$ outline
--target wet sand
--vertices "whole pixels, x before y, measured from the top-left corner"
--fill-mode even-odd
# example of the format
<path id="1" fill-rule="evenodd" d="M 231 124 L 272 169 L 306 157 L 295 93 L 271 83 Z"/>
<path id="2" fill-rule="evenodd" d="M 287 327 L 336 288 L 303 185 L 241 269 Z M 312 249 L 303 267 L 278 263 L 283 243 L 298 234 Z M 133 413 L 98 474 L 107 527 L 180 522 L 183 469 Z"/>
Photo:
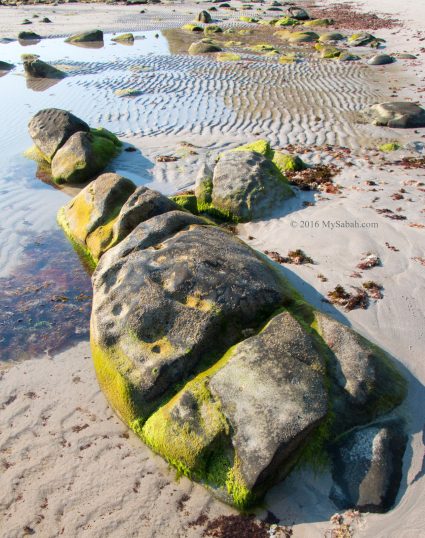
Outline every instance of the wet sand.
<path id="1" fill-rule="evenodd" d="M 342 169 L 333 182 L 341 186 L 339 194 L 300 192 L 290 205 L 266 220 L 238 226 L 238 234 L 256 249 L 282 253 L 301 247 L 316 264 L 284 267 L 285 274 L 313 305 L 337 315 L 394 356 L 411 384 L 404 412 L 409 419 L 409 447 L 405 455 L 402 484 L 395 508 L 386 515 L 364 515 L 353 527 L 354 536 L 402 538 L 425 537 L 423 472 L 424 382 L 424 298 L 424 171 L 394 164 L 404 156 L 423 155 L 412 150 L 414 142 L 424 142 L 425 130 L 394 130 L 357 123 L 358 113 L 370 104 L 399 96 L 423 100 L 424 54 L 414 61 L 401 60 L 390 66 L 371 68 L 362 61 L 343 65 L 308 57 L 300 64 L 277 65 L 275 60 L 240 50 L 242 62 L 222 64 L 209 57 L 190 57 L 182 53 L 195 38 L 174 30 L 207 5 L 133 6 L 74 5 L 1 8 L 0 37 L 15 37 L 18 31 L 28 28 L 46 36 L 60 36 L 98 26 L 107 32 L 133 31 L 145 36 L 132 47 L 113 45 L 108 34 L 103 48 L 87 49 L 65 45 L 62 39 L 48 39 L 24 48 L 15 42 L 0 46 L 0 60 L 17 62 L 23 52 L 39 53 L 42 59 L 65 67 L 70 76 L 50 87 L 28 85 L 22 74 L 22 66 L 1 78 L 0 177 L 0 276 L 11 279 L 25 260 L 25 249 L 40 234 L 56 233 L 55 213 L 70 195 L 36 179 L 36 164 L 24 160 L 21 154 L 31 143 L 25 128 L 31 115 L 48 105 L 69 109 L 92 125 L 106 126 L 139 151 L 119 155 L 110 168 L 166 194 L 192 187 L 199 165 L 228 147 L 264 136 L 277 148 L 294 144 L 306 162 L 333 164 Z M 25 526 L 42 536 L 202 536 L 208 520 L 235 512 L 186 479 L 175 480 L 175 475 L 119 422 L 100 393 L 90 360 L 86 341 L 56 357 L 35 358 L 10 368 L 3 361 L 0 382 L 0 524 L 6 537 L 23 536 Z M 293 537 L 321 537 L 333 527 L 328 520 L 336 510 L 328 498 L 330 474 L 315 476 L 310 471 L 297 471 L 270 491 L 256 516 L 264 518 L 270 510 L 282 525 L 293 525 Z M 405 22 L 403 27 L 373 31 L 386 40 L 389 52 L 421 52 L 420 22 L 425 14 L 422 6 L 403 8 L 397 0 L 362 2 L 365 10 L 387 11 Z M 383 299 L 371 302 L 368 310 L 338 311 L 323 300 L 338 283 L 349 289 L 371 279 L 383 285 Z M 364 252 L 375 252 L 382 259 L 382 266 L 364 272 L 361 279 L 351 276 Z M 410 148 L 386 155 L 375 150 L 380 143 L 395 140 Z M 35 13 L 49 17 L 54 23 L 20 26 L 20 20 Z M 241 14 L 253 16 L 252 11 L 234 13 L 220 9 L 216 16 L 231 27 Z M 114 91 L 126 87 L 141 89 L 140 97 L 119 98 Z M 337 222 L 374 223 L 368 228 L 330 228 Z M 158 155 L 177 155 L 177 162 L 157 163 Z M 388 209 L 406 219 L 389 219 L 381 210 Z M 253 41 L 263 42 L 263 30 L 256 26 Z M 84 271 L 76 255 L 69 268 Z M 20 349 L 15 359 L 29 357 Z M 403 189 L 402 199 L 393 195 Z"/>

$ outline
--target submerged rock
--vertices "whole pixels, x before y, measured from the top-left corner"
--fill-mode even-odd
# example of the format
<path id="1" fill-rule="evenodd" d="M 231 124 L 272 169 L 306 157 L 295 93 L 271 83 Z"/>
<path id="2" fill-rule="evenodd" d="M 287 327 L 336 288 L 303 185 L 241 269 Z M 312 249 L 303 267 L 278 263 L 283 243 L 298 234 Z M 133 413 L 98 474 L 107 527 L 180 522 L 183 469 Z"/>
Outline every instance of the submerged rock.
<path id="1" fill-rule="evenodd" d="M 74 43 L 95 42 L 99 42 L 103 41 L 103 32 L 100 30 L 91 30 L 83 33 L 75 34 L 66 39 L 65 42 L 70 43 Z"/>
<path id="2" fill-rule="evenodd" d="M 23 65 L 26 76 L 34 78 L 45 78 L 58 79 L 66 77 L 66 73 L 47 63 L 41 60 L 38 55 L 25 54 L 21 56 L 23 61 Z"/>
<path id="3" fill-rule="evenodd" d="M 313 430 L 325 417 L 327 410 L 327 394 L 324 384 L 324 366 L 311 338 L 302 327 L 289 313 L 285 312 L 274 317 L 259 334 L 245 340 L 230 349 L 219 362 L 187 384 L 166 406 L 160 409 L 149 418 L 142 430 L 144 440 L 168 461 L 180 463 L 186 474 L 205 477 L 206 485 L 229 502 L 243 507 L 274 480 L 289 470 L 294 454 Z M 220 472 L 214 467 L 221 461 Z"/>
<path id="4" fill-rule="evenodd" d="M 425 109 L 415 103 L 409 102 L 397 102 L 393 101 L 374 105 L 368 110 L 368 114 L 375 125 L 386 126 L 396 128 L 404 128 L 425 127 Z"/>
<path id="5" fill-rule="evenodd" d="M 369 59 L 367 63 L 370 65 L 384 65 L 389 64 L 395 62 L 395 58 L 389 55 L 385 54 L 378 54 Z"/>
<path id="6" fill-rule="evenodd" d="M 355 508 L 367 512 L 385 512 L 392 508 L 395 501 L 402 477 L 402 461 L 407 442 L 403 421 L 398 418 L 377 423 L 352 431 L 344 436 L 336 445 L 333 450 L 333 478 L 335 483 L 331 491 L 330 497 L 340 510 Z"/>
<path id="7" fill-rule="evenodd" d="M 60 147 L 75 133 L 79 131 L 88 132 L 90 129 L 86 123 L 69 112 L 64 110 L 53 108 L 40 110 L 30 121 L 28 125 L 29 133 L 33 141 L 37 147 L 49 162 Z"/>

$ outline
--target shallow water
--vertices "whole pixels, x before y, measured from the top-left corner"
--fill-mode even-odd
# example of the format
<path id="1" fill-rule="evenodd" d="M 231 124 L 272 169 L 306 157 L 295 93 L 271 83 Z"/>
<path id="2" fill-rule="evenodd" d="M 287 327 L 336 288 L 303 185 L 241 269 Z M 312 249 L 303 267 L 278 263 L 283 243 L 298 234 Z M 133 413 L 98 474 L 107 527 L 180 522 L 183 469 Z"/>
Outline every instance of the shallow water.
<path id="1" fill-rule="evenodd" d="M 190 43 L 200 37 L 178 30 L 135 32 L 134 45 L 115 44 L 107 34 L 102 45 L 85 47 L 68 44 L 61 38 L 44 39 L 24 46 L 17 41 L 0 45 L 0 60 L 14 63 L 16 68 L 0 77 L 0 215 L 0 312 L 28 312 L 23 321 L 16 324 L 13 316 L 0 318 L 0 360 L 13 360 L 48 350 L 52 352 L 73 339 L 88 335 L 84 330 L 70 331 L 71 321 L 79 327 L 87 326 L 88 308 L 84 305 L 80 323 L 73 317 L 81 303 L 71 298 L 90 293 L 90 281 L 72 248 L 59 231 L 56 221 L 56 212 L 78 189 L 55 189 L 37 169 L 37 165 L 21 155 L 32 144 L 27 131 L 28 120 L 40 109 L 54 107 L 70 110 L 94 127 L 103 126 L 124 138 L 169 136 L 182 141 L 187 136 L 203 141 L 243 138 L 266 137 L 276 146 L 290 143 L 313 144 L 340 144 L 358 148 L 367 143 L 368 135 L 351 121 L 357 112 L 378 99 L 378 92 L 368 82 L 368 71 L 358 65 L 317 61 L 306 54 L 302 63 L 278 65 L 275 59 L 257 56 L 241 48 L 242 62 L 223 63 L 210 56 L 189 56 L 185 53 Z M 138 184 L 146 184 L 167 194 L 177 191 L 176 174 L 153 174 L 154 163 L 139 150 L 129 153 L 124 151 L 107 167 L 130 178 Z M 30 80 L 25 78 L 20 56 L 24 54 L 34 54 L 66 71 L 68 76 L 61 80 Z M 137 97 L 118 97 L 115 91 L 133 87 L 141 92 Z M 67 296 L 60 309 L 48 301 L 49 293 Z M 190 185 L 194 178 L 184 177 L 184 185 Z M 49 283 L 46 288 L 40 280 L 44 274 Z M 63 273 L 64 278 L 57 289 L 56 284 Z M 253 37 L 246 37 L 247 43 L 253 44 Z M 222 41 L 235 38 L 220 36 Z"/>

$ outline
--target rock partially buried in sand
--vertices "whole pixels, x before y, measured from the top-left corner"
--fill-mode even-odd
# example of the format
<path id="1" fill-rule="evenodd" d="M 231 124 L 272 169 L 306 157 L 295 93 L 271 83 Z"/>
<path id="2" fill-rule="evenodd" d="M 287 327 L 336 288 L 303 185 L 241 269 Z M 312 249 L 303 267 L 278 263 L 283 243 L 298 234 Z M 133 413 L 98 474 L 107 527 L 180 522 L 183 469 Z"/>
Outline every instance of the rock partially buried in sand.
<path id="1" fill-rule="evenodd" d="M 373 35 L 366 32 L 361 32 L 352 35 L 348 37 L 348 45 L 357 47 L 360 46 L 365 46 L 369 45 L 369 46 L 377 48 L 380 44 L 386 41 L 383 39 L 377 38 Z"/>
<path id="2" fill-rule="evenodd" d="M 92 30 L 82 33 L 73 35 L 67 38 L 64 42 L 71 43 L 77 43 L 98 42 L 103 42 L 103 32 L 100 30 Z"/>
<path id="3" fill-rule="evenodd" d="M 90 129 L 86 123 L 69 112 L 64 110 L 54 108 L 50 108 L 39 111 L 30 121 L 28 125 L 29 133 L 36 146 L 49 162 L 59 148 L 75 133 L 79 131 L 88 132 Z"/>
<path id="4" fill-rule="evenodd" d="M 93 182 L 59 212 L 58 219 L 72 240 L 100 261 L 93 275 L 94 296 L 91 323 L 92 354 L 99 383 L 116 412 L 144 441 L 182 473 L 200 482 L 223 500 L 243 509 L 260 498 L 274 481 L 288 473 L 295 462 L 305 458 L 320 459 L 329 441 L 347 429 L 346 411 L 352 411 L 351 427 L 366 419 L 356 412 L 355 398 L 367 409 L 372 398 L 373 417 L 389 411 L 400 402 L 400 394 L 396 397 L 400 376 L 395 369 L 388 369 L 393 383 L 387 383 L 385 371 L 375 371 L 370 358 L 370 345 L 352 331 L 306 304 L 267 260 L 233 235 L 195 215 L 181 211 L 166 197 L 114 174 L 105 174 Z M 218 162 L 229 156 L 250 156 L 257 149 L 256 156 L 271 160 L 276 155 L 265 140 L 223 153 Z M 210 178 L 214 173 L 206 168 L 201 175 Z M 374 388 L 373 379 L 381 385 Z"/>
<path id="5" fill-rule="evenodd" d="M 144 441 L 171 463 L 179 462 L 186 475 L 201 477 L 212 490 L 226 501 L 242 507 L 247 505 L 275 479 L 289 472 L 291 459 L 309 435 L 325 418 L 327 410 L 327 395 L 324 383 L 324 366 L 311 337 L 289 313 L 285 312 L 274 317 L 260 333 L 239 343 L 228 351 L 214 366 L 191 381 L 168 403 L 149 418 L 141 431 Z"/>
<path id="6" fill-rule="evenodd" d="M 294 6 L 287 9 L 287 11 L 288 15 L 293 18 L 302 21 L 310 19 L 310 17 L 306 10 L 305 11 L 302 7 Z"/>
<path id="7" fill-rule="evenodd" d="M 34 78 L 44 78 L 59 79 L 64 78 L 67 76 L 64 72 L 49 64 L 41 60 L 38 55 L 25 54 L 21 56 L 23 61 L 23 65 L 26 76 Z"/>
<path id="8" fill-rule="evenodd" d="M 198 22 L 205 23 L 207 24 L 212 22 L 212 18 L 210 14 L 206 11 L 204 10 L 199 13 L 196 19 Z"/>
<path id="9" fill-rule="evenodd" d="M 409 102 L 387 102 L 374 105 L 369 109 L 367 113 L 371 118 L 373 124 L 381 126 L 386 126 L 394 128 L 406 128 L 425 127 L 425 109 L 415 103 Z"/>
<path id="10" fill-rule="evenodd" d="M 182 26 L 182 30 L 190 31 L 195 32 L 203 32 L 203 28 L 200 26 L 195 24 L 189 23 Z"/>
<path id="11" fill-rule="evenodd" d="M 102 171 L 108 162 L 120 151 L 121 143 L 114 134 L 102 128 L 92 130 L 86 123 L 67 111 L 52 108 L 39 111 L 30 121 L 28 126 L 30 135 L 36 146 L 26 153 L 27 157 L 50 164 L 53 181 L 58 183 L 71 182 L 86 182 Z"/>
<path id="12" fill-rule="evenodd" d="M 396 61 L 395 58 L 389 55 L 385 54 L 378 54 L 369 59 L 367 63 L 370 65 L 383 65 L 390 64 Z"/>
<path id="13" fill-rule="evenodd" d="M 392 508 L 395 501 L 402 477 L 402 461 L 407 442 L 403 421 L 399 419 L 392 419 L 357 429 L 345 435 L 336 445 L 333 450 L 333 476 L 335 484 L 331 491 L 330 497 L 340 510 L 355 508 L 367 512 L 385 512 Z"/>
<path id="14" fill-rule="evenodd" d="M 222 51 L 222 49 L 218 46 L 212 43 L 201 41 L 197 42 L 195 42 L 191 44 L 188 50 L 189 54 L 194 54 L 192 55 L 210 53 L 214 53 Z"/>
<path id="15" fill-rule="evenodd" d="M 346 38 L 340 33 L 338 32 L 328 32 L 321 35 L 320 36 L 318 40 L 319 42 L 323 42 L 340 41 Z"/>

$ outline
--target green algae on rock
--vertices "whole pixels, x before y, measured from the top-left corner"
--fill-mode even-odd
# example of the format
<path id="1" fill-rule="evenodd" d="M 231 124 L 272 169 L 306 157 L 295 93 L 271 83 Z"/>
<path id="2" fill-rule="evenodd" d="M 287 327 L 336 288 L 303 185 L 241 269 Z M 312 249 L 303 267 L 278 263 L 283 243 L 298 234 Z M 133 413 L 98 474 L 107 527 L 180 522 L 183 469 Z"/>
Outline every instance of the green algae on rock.
<path id="1" fill-rule="evenodd" d="M 121 34 L 111 39 L 112 41 L 117 42 L 134 42 L 134 35 L 131 33 L 123 33 L 125 34 Z"/>
<path id="2" fill-rule="evenodd" d="M 238 54 L 230 52 L 219 52 L 216 57 L 217 60 L 221 62 L 236 61 L 237 61 L 241 60 L 241 56 Z"/>
<path id="3" fill-rule="evenodd" d="M 222 50 L 220 47 L 214 44 L 209 42 L 199 41 L 200 42 L 195 42 L 191 44 L 188 50 L 189 54 L 195 55 L 198 54 L 204 54 L 221 52 Z"/>
<path id="4" fill-rule="evenodd" d="M 92 30 L 90 31 L 84 32 L 77 34 L 72 35 L 65 40 L 65 42 L 70 43 L 74 43 L 97 42 L 103 42 L 103 32 L 100 30 Z"/>
<path id="5" fill-rule="evenodd" d="M 378 149 L 383 152 L 391 152 L 399 150 L 402 146 L 397 142 L 387 142 L 389 143 L 385 143 L 379 146 Z"/>
<path id="6" fill-rule="evenodd" d="M 30 135 L 37 149 L 32 148 L 24 154 L 29 158 L 33 158 L 38 162 L 45 161 L 46 165 L 50 165 L 52 178 L 56 183 L 79 183 L 88 181 L 101 172 L 112 158 L 116 156 L 121 150 L 121 143 L 115 135 L 104 128 L 92 129 L 84 122 L 69 112 L 58 109 L 45 109 L 38 112 L 30 121 L 28 126 Z"/>
<path id="7" fill-rule="evenodd" d="M 26 77 L 37 78 L 42 78 L 59 79 L 67 77 L 66 73 L 47 63 L 41 60 L 38 55 L 34 54 L 22 54 L 21 57 L 23 64 L 24 69 Z"/>
<path id="8" fill-rule="evenodd" d="M 185 30 L 195 32 L 203 32 L 203 28 L 201 26 L 191 23 L 189 23 L 182 26 L 182 30 Z"/>

